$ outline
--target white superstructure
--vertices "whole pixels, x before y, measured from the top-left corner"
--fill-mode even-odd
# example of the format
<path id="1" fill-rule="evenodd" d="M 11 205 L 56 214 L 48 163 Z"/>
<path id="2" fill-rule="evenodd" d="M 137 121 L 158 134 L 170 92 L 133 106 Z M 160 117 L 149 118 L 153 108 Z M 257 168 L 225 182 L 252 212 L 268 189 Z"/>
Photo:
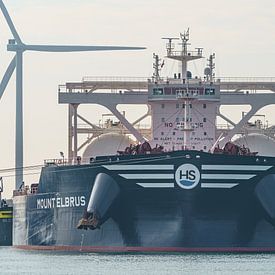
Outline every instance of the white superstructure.
<path id="1" fill-rule="evenodd" d="M 193 51 L 188 51 L 189 31 L 180 35 L 180 50 L 176 50 L 173 41 L 177 38 L 167 38 L 167 58 L 179 62 L 180 71 L 167 78 L 161 77 L 161 69 L 165 63 L 154 53 L 154 70 L 153 77 L 146 78 L 96 77 L 85 78 L 79 83 L 68 83 L 59 86 L 59 103 L 68 104 L 69 115 L 68 148 L 68 160 L 74 162 L 82 149 L 100 135 L 113 132 L 130 136 L 141 143 L 145 140 L 149 141 L 152 147 L 163 146 L 166 151 L 186 149 L 201 150 L 206 152 L 212 151 L 215 145 L 222 147 L 236 135 L 246 135 L 251 129 L 249 122 L 261 108 L 271 104 L 275 104 L 275 78 L 227 78 L 215 77 L 214 70 L 215 66 L 214 62 L 215 54 L 210 55 L 203 77 L 193 77 L 188 70 L 188 62 L 203 58 L 202 48 L 197 48 Z M 121 125 L 109 128 L 91 123 L 88 118 L 84 119 L 77 108 L 82 104 L 99 104 L 109 110 L 119 121 Z M 144 105 L 148 107 L 148 111 L 131 123 L 124 114 L 119 111 L 118 106 L 123 104 L 128 105 Z M 224 113 L 220 107 L 237 105 L 250 105 L 251 109 L 243 114 L 239 122 L 234 122 L 230 115 Z M 256 131 L 274 138 L 275 131 L 272 127 L 262 128 Z M 149 117 L 151 118 L 150 128 L 141 126 L 143 120 Z M 88 138 L 83 144 L 78 138 L 78 134 L 84 134 L 88 134 Z M 101 146 L 103 152 L 106 147 L 102 139 L 101 145 L 97 144 L 97 149 Z M 218 125 L 217 119 L 222 119 L 227 125 Z M 88 123 L 85 128 L 79 126 L 80 121 Z M 114 145 L 113 152 L 118 146 Z M 91 144 L 89 151 L 93 149 Z M 240 109 L 240 114 L 244 111 Z"/>
<path id="2" fill-rule="evenodd" d="M 166 151 L 188 149 L 208 151 L 211 149 L 216 138 L 216 115 L 220 100 L 220 89 L 219 85 L 212 82 L 212 77 L 205 79 L 192 79 L 191 74 L 188 70 L 188 62 L 194 60 L 202 58 L 202 48 L 198 48 L 194 51 L 188 51 L 189 29 L 181 35 L 181 45 L 182 47 L 180 51 L 174 50 L 174 46 L 172 43 L 172 38 L 164 38 L 169 40 L 167 47 L 167 58 L 179 61 L 181 69 L 181 73 L 175 74 L 174 78 L 160 79 L 158 71 L 160 62 L 158 56 L 154 54 L 155 62 L 154 66 L 155 70 L 153 81 L 148 84 L 148 101 L 151 107 L 152 113 L 152 138 L 151 143 L 153 146 L 162 145 Z"/>

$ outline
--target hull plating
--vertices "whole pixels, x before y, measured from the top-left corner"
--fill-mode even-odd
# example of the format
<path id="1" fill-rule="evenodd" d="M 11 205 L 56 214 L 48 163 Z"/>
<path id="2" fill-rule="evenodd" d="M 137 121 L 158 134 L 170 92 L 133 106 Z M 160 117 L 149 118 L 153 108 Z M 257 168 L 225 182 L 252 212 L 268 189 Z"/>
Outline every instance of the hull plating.
<path id="1" fill-rule="evenodd" d="M 15 198 L 14 203 L 15 212 L 14 227 L 14 245 L 23 248 L 59 249 L 63 250 L 71 249 L 87 251 L 219 251 L 273 251 L 275 246 L 275 230 L 262 203 L 255 194 L 255 188 L 260 180 L 274 171 L 275 160 L 271 158 L 239 157 L 213 155 L 196 152 L 179 152 L 172 155 L 163 155 L 159 157 L 137 157 L 133 159 L 121 159 L 113 163 L 108 161 L 85 166 L 61 167 L 48 167 L 42 171 L 38 195 Z M 98 230 L 79 230 L 75 227 L 87 208 L 96 175 L 102 172 L 106 173 L 116 180 L 120 187 L 120 195 L 108 213 L 108 217 Z M 194 172 L 195 178 L 199 176 L 199 181 L 193 180 L 190 189 L 190 184 L 184 189 L 177 175 L 186 176 L 186 170 L 179 170 L 184 164 L 190 170 L 191 165 L 197 167 L 199 175 Z"/>

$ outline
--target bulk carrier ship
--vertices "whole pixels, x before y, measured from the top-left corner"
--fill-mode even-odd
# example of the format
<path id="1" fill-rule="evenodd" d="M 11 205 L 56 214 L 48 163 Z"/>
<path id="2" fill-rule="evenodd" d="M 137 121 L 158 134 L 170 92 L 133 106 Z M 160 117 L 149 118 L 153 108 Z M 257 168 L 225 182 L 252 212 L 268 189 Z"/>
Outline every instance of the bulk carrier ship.
<path id="1" fill-rule="evenodd" d="M 261 90 L 272 90 L 275 86 L 273 81 L 231 81 L 215 78 L 214 73 L 214 54 L 210 55 L 203 78 L 192 76 L 187 67 L 188 62 L 203 58 L 202 47 L 192 51 L 188 50 L 189 30 L 181 34 L 181 50 L 175 51 L 174 38 L 167 38 L 167 58 L 178 61 L 180 65 L 180 73 L 175 74 L 170 78 L 162 78 L 159 73 L 163 64 L 158 55 L 154 55 L 154 75 L 146 81 L 133 79 L 127 80 L 84 79 L 81 83 L 69 83 L 59 88 L 59 103 L 69 104 L 69 152 L 68 160 L 64 159 L 46 161 L 42 169 L 39 184 L 32 184 L 29 193 L 25 190 L 15 191 L 13 199 L 14 214 L 13 229 L 13 245 L 18 248 L 114 252 L 139 251 L 275 251 L 275 187 L 275 157 L 265 156 L 251 148 L 231 142 L 231 138 L 237 134 L 247 135 L 248 122 L 259 109 L 268 104 L 275 103 L 275 96 L 271 93 L 260 94 L 247 92 L 250 88 Z M 128 143 L 127 147 L 116 152 L 117 148 L 97 156 L 86 153 L 89 158 L 88 163 L 78 156 L 79 144 L 76 136 L 83 131 L 78 124 L 78 119 L 85 121 L 92 127 L 91 133 L 98 133 L 92 137 L 100 136 L 104 129 L 91 123 L 78 114 L 79 104 L 97 103 L 109 109 L 119 120 L 116 124 L 112 122 L 107 134 L 117 131 L 135 138 L 135 144 Z M 117 109 L 117 104 L 145 104 L 149 106 L 148 113 L 134 123 L 130 123 Z M 220 113 L 220 106 L 228 104 L 251 104 L 252 109 L 236 124 Z M 135 126 L 147 116 L 151 116 L 151 128 L 140 130 Z M 217 116 L 226 120 L 231 127 L 221 129 L 217 127 Z M 272 133 L 272 128 L 260 128 L 255 124 L 256 129 Z M 106 89 L 117 90 L 116 94 L 107 92 Z M 109 139 L 115 142 L 115 135 Z"/>

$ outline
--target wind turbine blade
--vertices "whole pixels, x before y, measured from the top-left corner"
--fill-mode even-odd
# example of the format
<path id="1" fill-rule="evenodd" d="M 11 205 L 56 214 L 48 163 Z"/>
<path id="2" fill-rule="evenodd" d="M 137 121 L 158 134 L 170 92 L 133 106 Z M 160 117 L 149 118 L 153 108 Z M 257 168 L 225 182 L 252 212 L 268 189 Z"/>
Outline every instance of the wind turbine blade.
<path id="1" fill-rule="evenodd" d="M 10 63 L 1 82 L 0 85 L 0 101 L 1 99 L 1 98 L 4 92 L 11 77 L 15 69 L 16 65 L 16 57 L 14 57 Z"/>
<path id="2" fill-rule="evenodd" d="M 77 46 L 59 45 L 24 45 L 24 50 L 34 51 L 51 52 L 72 52 L 91 51 L 106 51 L 125 50 L 138 50 L 147 49 L 143 47 L 138 47 L 110 46 L 81 46 L 75 45 Z"/>
<path id="3" fill-rule="evenodd" d="M 11 31 L 17 43 L 17 44 L 21 44 L 22 42 L 19 36 L 13 23 L 5 6 L 2 0 L 0 0 L 0 7 L 4 16 Z"/>

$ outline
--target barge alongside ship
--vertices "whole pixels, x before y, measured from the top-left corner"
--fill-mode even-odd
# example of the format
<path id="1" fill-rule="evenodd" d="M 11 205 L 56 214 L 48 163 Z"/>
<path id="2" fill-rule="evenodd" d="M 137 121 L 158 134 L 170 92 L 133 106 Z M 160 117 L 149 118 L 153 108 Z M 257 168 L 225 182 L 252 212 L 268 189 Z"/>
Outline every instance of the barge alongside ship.
<path id="1" fill-rule="evenodd" d="M 8 202 L 4 199 L 2 199 L 3 185 L 3 180 L 4 179 L 0 178 L 0 246 L 11 246 L 12 244 L 12 234 L 13 214 L 13 208 L 12 208 L 10 200 Z"/>

